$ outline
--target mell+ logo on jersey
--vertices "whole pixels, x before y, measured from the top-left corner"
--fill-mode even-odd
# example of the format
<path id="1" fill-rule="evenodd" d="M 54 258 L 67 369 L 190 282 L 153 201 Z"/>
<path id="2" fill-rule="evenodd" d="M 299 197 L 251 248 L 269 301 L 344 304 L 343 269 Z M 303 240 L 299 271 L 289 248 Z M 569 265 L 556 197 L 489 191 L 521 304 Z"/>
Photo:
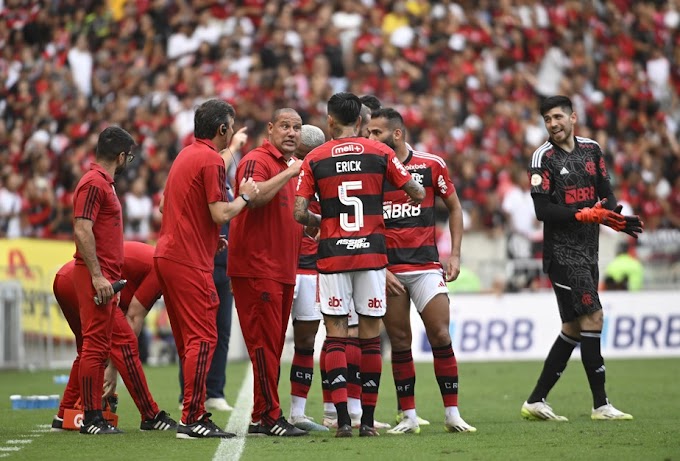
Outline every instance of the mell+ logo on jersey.
<path id="1" fill-rule="evenodd" d="M 572 187 L 565 189 L 565 204 L 571 204 L 595 200 L 595 188 L 592 186 L 577 188 L 572 186 Z"/>
<path id="2" fill-rule="evenodd" d="M 362 144 L 354 142 L 350 142 L 346 143 L 340 144 L 331 149 L 331 156 L 334 157 L 346 155 L 353 155 L 360 154 L 364 152 L 364 147 Z"/>
<path id="3" fill-rule="evenodd" d="M 378 298 L 372 298 L 368 300 L 368 308 L 375 309 L 379 309 L 383 308 L 383 300 Z"/>
<path id="4" fill-rule="evenodd" d="M 332 308 L 338 308 L 342 307 L 342 299 L 334 296 L 333 296 L 329 298 L 328 302 L 328 306 Z"/>

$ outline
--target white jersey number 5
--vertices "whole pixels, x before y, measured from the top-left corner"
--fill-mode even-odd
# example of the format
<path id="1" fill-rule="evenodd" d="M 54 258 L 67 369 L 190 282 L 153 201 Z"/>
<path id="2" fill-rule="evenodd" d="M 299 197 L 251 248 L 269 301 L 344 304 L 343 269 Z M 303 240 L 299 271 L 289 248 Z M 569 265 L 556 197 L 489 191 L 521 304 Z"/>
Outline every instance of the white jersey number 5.
<path id="1" fill-rule="evenodd" d="M 338 186 L 338 197 L 341 203 L 354 208 L 354 218 L 353 222 L 350 222 L 349 217 L 349 213 L 340 213 L 340 227 L 347 232 L 355 232 L 360 230 L 364 225 L 364 215 L 363 204 L 360 198 L 346 195 L 348 191 L 357 190 L 362 190 L 362 181 L 346 181 Z"/>

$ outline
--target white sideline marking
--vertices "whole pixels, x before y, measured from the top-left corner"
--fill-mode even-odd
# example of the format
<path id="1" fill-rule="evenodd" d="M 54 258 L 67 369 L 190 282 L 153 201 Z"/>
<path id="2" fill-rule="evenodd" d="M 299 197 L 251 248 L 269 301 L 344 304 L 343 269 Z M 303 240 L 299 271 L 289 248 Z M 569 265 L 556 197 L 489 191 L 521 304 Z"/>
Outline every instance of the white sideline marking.
<path id="1" fill-rule="evenodd" d="M 250 423 L 250 415 L 253 402 L 253 377 L 252 366 L 249 366 L 243 381 L 235 404 L 227 426 L 225 431 L 236 433 L 237 437 L 229 439 L 222 439 L 213 457 L 213 461 L 227 460 L 234 461 L 239 460 L 244 448 L 248 424 Z"/>
<path id="2" fill-rule="evenodd" d="M 15 452 L 21 450 L 22 447 L 0 447 L 0 452 Z"/>
<path id="3" fill-rule="evenodd" d="M 33 440 L 31 439 L 15 439 L 11 440 L 7 440 L 6 443 L 9 444 L 28 444 L 32 443 Z"/>

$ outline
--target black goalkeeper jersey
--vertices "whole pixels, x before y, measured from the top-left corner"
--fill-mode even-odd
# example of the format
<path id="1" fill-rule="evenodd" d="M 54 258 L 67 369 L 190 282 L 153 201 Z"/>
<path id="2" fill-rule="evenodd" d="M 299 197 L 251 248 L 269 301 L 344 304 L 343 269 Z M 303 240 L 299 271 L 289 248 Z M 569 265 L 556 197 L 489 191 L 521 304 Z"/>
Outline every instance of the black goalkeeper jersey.
<path id="1" fill-rule="evenodd" d="M 567 152 L 549 141 L 540 146 L 533 154 L 528 170 L 532 194 L 547 195 L 552 203 L 575 209 L 593 206 L 600 198 L 604 198 L 611 189 L 609 175 L 607 171 L 602 151 L 598 143 L 591 139 L 576 136 L 573 152 Z M 568 266 L 596 265 L 598 261 L 599 235 L 599 225 L 577 222 L 557 223 L 544 221 L 544 232 L 543 269 L 547 272 L 552 261 Z"/>

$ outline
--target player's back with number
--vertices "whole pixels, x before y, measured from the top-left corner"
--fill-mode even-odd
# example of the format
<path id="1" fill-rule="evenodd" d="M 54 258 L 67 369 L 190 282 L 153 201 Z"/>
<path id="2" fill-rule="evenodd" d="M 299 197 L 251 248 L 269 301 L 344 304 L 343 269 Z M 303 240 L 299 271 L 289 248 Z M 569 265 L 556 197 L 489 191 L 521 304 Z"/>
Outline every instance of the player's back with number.
<path id="1" fill-rule="evenodd" d="M 411 177 L 396 157 L 393 150 L 384 144 L 361 137 L 350 137 L 329 141 L 309 153 L 302 168 L 298 190 L 313 194 L 317 190 L 320 198 L 322 217 L 317 266 L 319 272 L 328 273 L 380 269 L 387 265 L 382 204 L 384 180 L 400 189 Z"/>

